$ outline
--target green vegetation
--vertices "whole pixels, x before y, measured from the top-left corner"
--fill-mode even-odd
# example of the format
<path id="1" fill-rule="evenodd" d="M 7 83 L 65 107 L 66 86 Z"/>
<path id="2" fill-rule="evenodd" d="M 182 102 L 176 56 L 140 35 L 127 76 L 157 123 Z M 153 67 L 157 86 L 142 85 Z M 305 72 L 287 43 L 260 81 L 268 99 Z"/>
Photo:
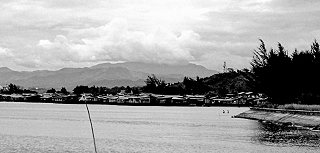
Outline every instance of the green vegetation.
<path id="1" fill-rule="evenodd" d="M 255 78 L 251 72 L 246 69 L 235 71 L 232 70 L 228 72 L 216 74 L 209 77 L 202 78 L 196 77 L 197 78 L 184 77 L 183 81 L 181 82 L 171 84 L 167 83 L 163 80 L 157 78 L 153 75 L 148 77 L 145 82 L 146 82 L 146 86 L 142 87 L 142 91 L 151 93 L 171 95 L 203 95 L 205 94 L 209 96 L 219 96 L 224 97 L 226 94 L 231 93 L 246 92 L 254 90 L 254 86 Z"/>
<path id="2" fill-rule="evenodd" d="M 284 105 L 280 105 L 276 108 L 281 109 L 297 110 L 301 110 L 314 111 L 320 111 L 320 105 L 309 105 L 293 104 L 286 104 Z"/>
<path id="3" fill-rule="evenodd" d="M 79 85 L 81 86 L 77 86 L 73 89 L 73 93 L 79 95 L 83 93 L 91 93 L 96 96 L 97 95 L 112 94 L 114 95 L 121 92 L 121 91 L 125 91 L 127 93 L 139 94 L 141 90 L 141 87 L 128 87 L 130 86 L 124 87 L 125 86 L 117 87 L 118 86 L 111 88 L 104 87 L 90 86 L 92 87 L 87 86 Z"/>
<path id="4" fill-rule="evenodd" d="M 257 87 L 255 91 L 263 93 L 270 97 L 273 104 L 286 104 L 290 103 L 309 104 L 320 104 L 320 90 L 317 89 L 320 87 L 320 74 L 317 70 L 319 69 L 320 65 L 320 54 L 319 45 L 316 39 L 311 46 L 310 50 L 303 51 L 299 51 L 295 50 L 290 56 L 288 53 L 280 43 L 278 43 L 278 49 L 271 49 L 268 52 L 264 43 L 261 39 L 261 44 L 257 51 L 255 49 L 253 59 L 251 63 L 252 67 L 252 71 L 256 79 L 256 87 Z"/>
<path id="5" fill-rule="evenodd" d="M 247 69 L 242 69 L 244 70 L 231 71 L 210 76 L 211 77 L 204 78 L 204 85 L 207 86 L 207 89 L 211 95 L 215 95 L 224 97 L 225 95 L 229 93 L 233 93 L 235 94 L 241 92 L 246 92 L 255 91 L 255 76 Z"/>
<path id="6" fill-rule="evenodd" d="M 31 90 L 24 89 L 21 87 L 11 83 L 8 85 L 6 85 L 8 86 L 0 90 L 0 93 L 7 94 L 15 94 L 30 93 L 36 93 L 35 91 L 31 91 Z"/>

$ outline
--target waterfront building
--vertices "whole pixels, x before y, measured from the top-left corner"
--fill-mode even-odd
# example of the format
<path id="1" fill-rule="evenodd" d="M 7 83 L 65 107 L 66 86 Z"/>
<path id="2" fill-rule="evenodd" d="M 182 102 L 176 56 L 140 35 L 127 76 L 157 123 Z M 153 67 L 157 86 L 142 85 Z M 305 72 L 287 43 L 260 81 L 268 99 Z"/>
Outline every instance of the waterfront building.
<path id="1" fill-rule="evenodd" d="M 42 96 L 40 97 L 40 101 L 43 102 L 52 102 L 52 98 L 53 94 L 51 93 L 46 93 L 42 94 Z"/>
<path id="2" fill-rule="evenodd" d="M 205 96 L 203 95 L 188 95 L 185 97 L 187 102 L 189 105 L 193 105 L 200 106 L 205 104 Z"/>
<path id="3" fill-rule="evenodd" d="M 129 103 L 129 97 L 123 96 L 119 96 L 117 100 L 117 103 L 122 104 Z"/>
<path id="4" fill-rule="evenodd" d="M 68 95 L 67 96 L 67 100 L 65 100 L 69 103 L 77 103 L 78 101 L 78 96 L 75 94 L 70 94 Z"/>
<path id="5" fill-rule="evenodd" d="M 183 97 L 185 96 L 173 96 L 172 99 L 171 103 L 174 104 L 181 105 L 185 105 L 187 102 L 185 98 Z"/>
<path id="6" fill-rule="evenodd" d="M 9 100 L 12 101 L 24 101 L 25 100 L 23 95 L 19 94 L 11 94 Z"/>
<path id="7" fill-rule="evenodd" d="M 101 95 L 97 97 L 99 102 L 104 103 L 108 103 L 109 102 L 108 97 L 109 96 L 105 96 Z"/>
<path id="8" fill-rule="evenodd" d="M 140 97 L 136 96 L 132 96 L 128 97 L 128 100 L 129 98 L 128 103 L 135 104 L 141 103 L 140 99 L 142 99 Z"/>
<path id="9" fill-rule="evenodd" d="M 24 99 L 24 101 L 31 102 L 39 102 L 40 98 L 40 95 L 32 93 L 25 93 L 24 95 L 23 93 Z"/>
<path id="10" fill-rule="evenodd" d="M 171 104 L 172 96 L 158 95 L 150 95 L 150 100 L 152 104 L 159 105 L 169 105 Z"/>
<path id="11" fill-rule="evenodd" d="M 109 96 L 108 99 L 108 103 L 111 104 L 116 104 L 118 101 L 118 97 L 116 96 Z"/>
<path id="12" fill-rule="evenodd" d="M 146 95 L 142 95 L 141 97 L 140 95 L 140 103 L 145 104 L 150 104 L 151 100 L 150 101 L 150 96 Z"/>

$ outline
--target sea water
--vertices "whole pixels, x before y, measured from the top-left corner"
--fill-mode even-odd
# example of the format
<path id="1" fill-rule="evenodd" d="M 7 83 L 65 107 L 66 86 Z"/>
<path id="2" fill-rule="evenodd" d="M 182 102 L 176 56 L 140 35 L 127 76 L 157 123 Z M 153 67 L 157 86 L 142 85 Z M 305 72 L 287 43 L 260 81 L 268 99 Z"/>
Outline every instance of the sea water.
<path id="1" fill-rule="evenodd" d="M 96 139 L 96 143 L 98 152 L 143 152 L 162 153 L 183 152 L 192 153 L 197 152 L 201 153 L 206 152 L 288 152 L 320 152 L 319 144 L 320 140 L 318 132 L 306 131 L 288 130 L 275 127 L 270 127 L 257 121 L 234 118 L 231 117 L 247 110 L 250 108 L 240 107 L 172 107 L 146 106 L 127 106 L 105 105 L 88 105 L 90 110 L 92 120 Z M 0 102 L 0 152 L 22 152 L 26 153 L 49 152 L 55 153 L 66 152 L 94 152 L 93 142 L 90 125 L 87 112 L 84 104 L 68 104 Z"/>

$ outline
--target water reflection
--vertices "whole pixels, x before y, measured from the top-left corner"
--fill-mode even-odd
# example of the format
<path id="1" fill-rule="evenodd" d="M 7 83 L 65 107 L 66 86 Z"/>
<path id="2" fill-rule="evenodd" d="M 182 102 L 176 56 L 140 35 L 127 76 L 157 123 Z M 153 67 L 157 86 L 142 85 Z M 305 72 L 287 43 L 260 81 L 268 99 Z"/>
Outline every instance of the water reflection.
<path id="1" fill-rule="evenodd" d="M 283 126 L 270 123 L 257 122 L 258 129 L 257 133 L 253 138 L 254 140 L 265 145 L 289 146 L 299 146 L 316 147 L 320 147 L 320 133 L 319 131 L 315 131 L 307 130 L 306 129 L 300 130 L 293 128 L 289 126 Z"/>

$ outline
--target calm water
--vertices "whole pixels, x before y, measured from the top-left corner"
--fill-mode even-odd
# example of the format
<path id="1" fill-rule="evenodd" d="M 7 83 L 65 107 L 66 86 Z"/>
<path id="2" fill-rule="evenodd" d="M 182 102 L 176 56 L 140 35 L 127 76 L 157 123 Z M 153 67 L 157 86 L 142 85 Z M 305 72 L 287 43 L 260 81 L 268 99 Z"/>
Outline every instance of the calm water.
<path id="1" fill-rule="evenodd" d="M 247 110 L 249 108 L 225 107 L 168 107 L 124 106 L 96 105 L 89 105 L 95 133 L 96 137 L 98 152 L 163 152 L 167 153 L 172 152 L 187 152 L 192 153 L 197 152 L 201 153 L 206 152 L 319 152 L 320 134 L 316 132 L 304 131 L 289 131 L 263 125 L 256 121 L 242 119 L 230 118 L 235 115 Z M 85 105 L 71 105 L 28 103 L 18 103 L 0 102 L 0 152 L 94 152 L 90 126 L 86 110 Z M 229 113 L 223 113 L 223 110 L 229 110 Z"/>

